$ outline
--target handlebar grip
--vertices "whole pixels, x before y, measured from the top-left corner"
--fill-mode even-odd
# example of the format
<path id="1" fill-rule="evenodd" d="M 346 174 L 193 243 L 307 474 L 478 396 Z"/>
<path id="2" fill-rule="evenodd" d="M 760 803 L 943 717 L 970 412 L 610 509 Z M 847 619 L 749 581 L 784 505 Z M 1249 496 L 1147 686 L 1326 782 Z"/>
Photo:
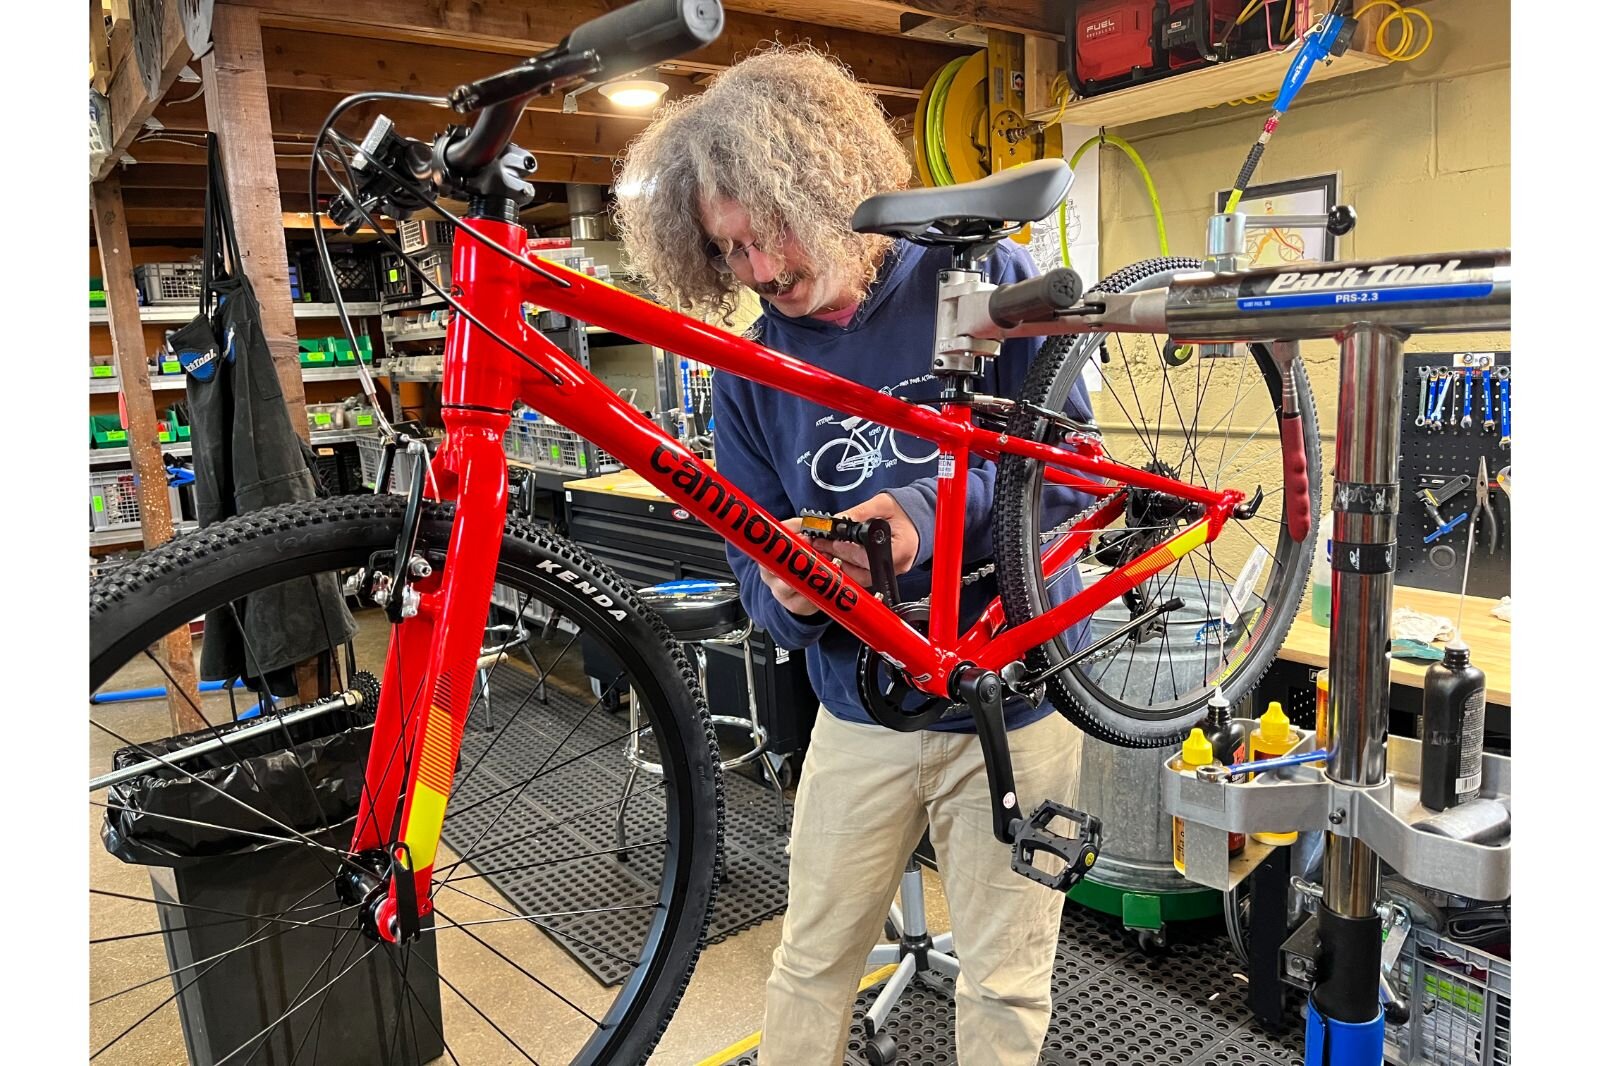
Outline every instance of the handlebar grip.
<path id="1" fill-rule="evenodd" d="M 988 315 L 997 324 L 1008 329 L 1026 322 L 1049 321 L 1075 305 L 1082 294 L 1082 283 L 1075 271 L 1066 267 L 1057 267 L 1041 275 L 995 289 L 989 298 Z"/>
<path id="2" fill-rule="evenodd" d="M 714 41 L 722 32 L 724 19 L 720 0 L 640 0 L 592 20 L 574 29 L 563 44 L 568 53 L 592 51 L 601 64 L 590 79 L 597 83 L 619 78 L 641 68 L 669 60 L 697 50 Z"/>

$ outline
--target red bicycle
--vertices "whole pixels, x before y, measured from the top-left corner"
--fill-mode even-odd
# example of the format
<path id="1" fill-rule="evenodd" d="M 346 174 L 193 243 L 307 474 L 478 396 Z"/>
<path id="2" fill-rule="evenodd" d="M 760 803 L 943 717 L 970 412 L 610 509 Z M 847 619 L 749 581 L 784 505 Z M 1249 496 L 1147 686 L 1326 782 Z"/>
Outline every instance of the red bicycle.
<path id="1" fill-rule="evenodd" d="M 270 508 L 181 537 L 95 583 L 91 596 L 91 692 L 165 666 L 148 650 L 168 631 L 210 611 L 238 611 L 266 590 L 333 572 L 365 626 L 296 709 L 264 708 L 263 725 L 234 719 L 231 691 L 198 700 L 214 766 L 247 766 L 272 727 L 302 760 L 301 721 L 337 704 L 371 734 L 363 778 L 333 786 L 305 771 L 305 797 L 247 796 L 196 771 L 188 755 L 128 738 L 163 722 L 97 719 L 96 757 L 121 749 L 104 808 L 117 819 L 137 805 L 125 788 L 137 769 L 200 788 L 230 819 L 152 813 L 183 832 L 247 832 L 273 863 L 300 852 L 310 872 L 260 909 L 176 902 L 103 855 L 94 873 L 95 906 L 161 910 L 162 927 L 115 938 L 120 962 L 96 967 L 95 1055 L 114 1049 L 137 1061 L 164 1011 L 208 1030 L 215 1062 L 311 1058 L 342 1014 L 379 988 L 394 1025 L 371 1040 L 386 1060 L 640 1062 L 659 1040 L 705 940 L 724 822 L 715 733 L 685 654 L 625 580 L 575 545 L 508 513 L 504 435 L 518 399 L 596 443 L 799 591 L 862 642 L 862 698 L 886 726 L 918 729 L 957 706 L 973 712 L 988 761 L 997 836 L 1014 845 L 1019 872 L 1065 887 L 1094 859 L 1095 820 L 1055 804 L 1017 809 L 999 709 L 1006 698 L 1046 699 L 1092 735 L 1127 746 L 1162 746 L 1183 735 L 1218 688 L 1231 703 L 1252 689 L 1282 642 L 1304 591 L 1321 480 L 1317 423 L 1303 369 L 1292 348 L 1241 347 L 1232 358 L 1185 358 L 1162 337 L 1164 288 L 1199 261 L 1154 259 L 1114 273 L 1086 295 L 1065 269 L 1000 289 L 985 280 L 984 259 L 999 240 L 1056 209 L 1072 181 L 1064 162 L 1034 164 L 968 185 L 882 194 L 860 206 L 857 228 L 950 248 L 931 368 L 945 390 L 939 413 L 856 384 L 553 263 L 530 258 L 517 211 L 531 198 L 531 156 L 507 142 L 528 98 L 611 77 L 701 46 L 721 29 L 716 3 L 648 0 L 587 23 L 554 51 L 452 93 L 450 104 L 479 118 L 428 143 L 406 139 L 381 118 L 358 146 L 332 128 L 345 109 L 386 94 L 350 97 L 328 118 L 316 152 L 331 144 L 346 163 L 333 217 L 351 226 L 460 198 L 472 206 L 457 224 L 442 389 L 445 436 L 436 453 L 403 434 L 391 439 L 379 482 L 405 463 L 412 489 Z M 526 323 L 530 303 L 833 407 L 939 450 L 936 534 L 929 599 L 902 605 L 861 586 L 628 403 Z M 998 464 L 995 555 L 974 574 L 961 569 L 967 477 L 974 456 Z M 1052 334 L 1018 397 L 981 396 L 973 387 L 1004 336 Z M 277 984 L 277 1003 L 203 1016 L 200 982 Z M 327 949 L 308 969 L 262 963 L 281 938 L 312 931 Z M 962 583 L 993 573 L 1001 594 L 962 632 L 956 606 Z M 662 777 L 624 795 L 623 746 L 640 737 Z M 162 960 L 154 934 L 178 925 L 206 931 L 208 947 Z M 1072 385 L 1087 374 L 1099 382 L 1095 424 L 1061 414 Z M 1095 500 L 1077 515 L 1052 515 L 1042 503 L 1045 485 L 1065 485 Z M 872 541 L 873 532 L 812 515 L 809 531 Z M 522 702 L 484 729 L 479 711 L 490 698 Z M 623 730 L 610 711 L 626 700 L 639 709 L 640 730 Z M 620 804 L 634 824 L 620 849 L 612 826 Z M 1088 618 L 1091 643 L 1070 648 L 1064 634 Z M 347 800 L 354 834 L 328 813 L 334 799 Z M 1085 586 L 1063 600 L 1053 590 L 1072 571 Z M 492 602 L 510 618 L 484 643 Z"/>

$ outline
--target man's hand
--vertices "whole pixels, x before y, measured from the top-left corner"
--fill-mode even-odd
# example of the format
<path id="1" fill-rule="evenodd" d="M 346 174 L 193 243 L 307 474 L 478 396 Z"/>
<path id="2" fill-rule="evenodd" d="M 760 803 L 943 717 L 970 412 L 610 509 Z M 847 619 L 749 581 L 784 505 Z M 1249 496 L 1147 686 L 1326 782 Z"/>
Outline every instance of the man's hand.
<path id="1" fill-rule="evenodd" d="M 762 581 L 769 588 L 780 605 L 797 616 L 809 616 L 818 613 L 820 609 L 793 587 L 764 567 L 757 569 Z M 781 523 L 793 534 L 798 534 L 801 523 L 800 518 L 791 518 Z"/>
<path id="2" fill-rule="evenodd" d="M 920 541 L 917 529 L 903 509 L 890 493 L 882 493 L 844 512 L 843 516 L 859 522 L 881 517 L 890 524 L 893 567 L 896 574 L 908 572 L 917 557 Z M 871 587 L 871 579 L 865 547 L 851 542 L 814 538 L 811 542 L 817 551 L 832 558 L 851 578 L 865 587 Z"/>

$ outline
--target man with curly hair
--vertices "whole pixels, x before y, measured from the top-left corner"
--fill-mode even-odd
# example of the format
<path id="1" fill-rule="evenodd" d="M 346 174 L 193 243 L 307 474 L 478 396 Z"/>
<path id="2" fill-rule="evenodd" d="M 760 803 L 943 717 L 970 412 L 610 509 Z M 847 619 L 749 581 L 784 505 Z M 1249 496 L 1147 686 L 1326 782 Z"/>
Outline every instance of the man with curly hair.
<path id="1" fill-rule="evenodd" d="M 629 253 L 664 302 L 728 322 L 742 289 L 759 295 L 763 312 L 751 334 L 766 346 L 913 403 L 937 404 L 940 384 L 932 375 L 937 274 L 950 264 L 950 251 L 850 230 L 850 217 L 862 199 L 909 183 L 910 165 L 878 102 L 833 61 L 810 50 L 777 48 L 748 58 L 723 72 L 703 93 L 666 107 L 628 150 L 618 185 L 618 214 Z M 984 763 L 969 715 L 925 731 L 905 734 L 874 725 L 862 705 L 854 676 L 859 641 L 752 558 L 728 548 L 745 608 L 783 647 L 806 650 L 808 672 L 822 705 L 799 784 L 793 823 L 788 907 L 767 990 L 761 1060 L 765 1066 L 842 1062 L 851 1002 L 910 853 L 926 828 L 935 847 L 961 969 L 956 988 L 957 1045 L 961 1062 L 1023 1066 L 1037 1061 L 1050 1013 L 1050 982 L 1063 896 L 1011 871 L 1009 848 L 994 838 Z M 719 373 L 712 388 L 718 470 L 780 519 L 809 509 L 889 520 L 902 598 L 925 598 L 930 587 L 938 449 L 927 442 L 842 418 L 821 405 Z M 1082 733 L 1051 709 L 1018 702 L 1006 713 L 1021 808 L 1075 798 Z M 974 457 L 970 477 L 964 555 L 971 564 L 991 556 L 995 466 Z M 979 389 L 1014 396 L 1039 346 L 1037 339 L 1006 342 Z M 1007 240 L 986 261 L 991 281 L 1014 282 L 1036 273 L 1024 250 Z M 858 582 L 871 583 L 861 547 L 819 542 Z M 990 577 L 963 590 L 963 626 L 997 593 Z M 1085 421 L 1092 415 L 1081 382 L 1067 410 Z M 1052 489 L 1062 514 L 1085 500 Z M 1075 573 L 1056 592 L 1076 590 Z"/>

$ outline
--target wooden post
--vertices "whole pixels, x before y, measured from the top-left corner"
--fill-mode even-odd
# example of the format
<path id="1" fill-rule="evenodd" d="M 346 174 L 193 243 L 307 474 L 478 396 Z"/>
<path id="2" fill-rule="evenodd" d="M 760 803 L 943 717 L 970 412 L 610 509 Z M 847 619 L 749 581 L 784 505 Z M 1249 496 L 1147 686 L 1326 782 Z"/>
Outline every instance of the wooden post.
<path id="1" fill-rule="evenodd" d="M 261 307 L 262 324 L 294 430 L 309 440 L 295 320 L 290 293 L 283 220 L 258 12 L 219 3 L 214 10 L 212 27 L 213 49 L 201 62 L 208 127 L 217 134 L 244 269 Z"/>
<path id="2" fill-rule="evenodd" d="M 93 220 L 107 298 L 108 323 L 127 409 L 129 454 L 138 485 L 143 542 L 148 549 L 172 539 L 173 527 L 166 476 L 158 443 L 154 397 L 151 391 L 142 324 L 135 288 L 129 241 L 118 176 L 114 173 L 91 187 Z M 198 709 L 198 689 L 188 626 L 165 636 L 162 648 L 172 680 L 167 685 L 173 731 L 188 732 L 206 727 Z"/>

